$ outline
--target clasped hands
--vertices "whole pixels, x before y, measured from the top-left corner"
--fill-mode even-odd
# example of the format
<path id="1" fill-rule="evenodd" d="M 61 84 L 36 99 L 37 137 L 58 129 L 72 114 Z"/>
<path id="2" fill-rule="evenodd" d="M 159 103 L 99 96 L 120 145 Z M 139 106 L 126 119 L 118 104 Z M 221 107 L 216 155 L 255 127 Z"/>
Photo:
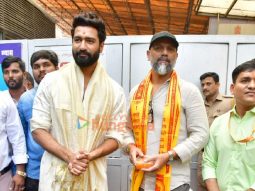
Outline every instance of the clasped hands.
<path id="1" fill-rule="evenodd" d="M 84 151 L 80 151 L 77 153 L 73 153 L 68 164 L 68 170 L 69 170 L 71 174 L 78 176 L 85 172 L 87 170 L 89 163 L 91 160 L 90 153 L 88 153 Z"/>

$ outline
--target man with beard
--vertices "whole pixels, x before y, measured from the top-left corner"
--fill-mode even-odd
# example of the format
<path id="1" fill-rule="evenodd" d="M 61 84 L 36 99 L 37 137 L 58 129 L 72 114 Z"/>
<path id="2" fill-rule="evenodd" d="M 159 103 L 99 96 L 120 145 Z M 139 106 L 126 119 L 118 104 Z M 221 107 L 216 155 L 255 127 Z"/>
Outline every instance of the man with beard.
<path id="1" fill-rule="evenodd" d="M 34 101 L 31 125 L 33 136 L 38 143 L 46 150 L 43 155 L 41 163 L 39 189 L 40 191 L 73 190 L 85 191 L 94 190 L 107 191 L 106 165 L 106 156 L 118 148 L 123 141 L 126 121 L 125 116 L 125 96 L 122 88 L 108 76 L 106 72 L 98 61 L 99 55 L 103 50 L 106 35 L 104 22 L 95 14 L 90 12 L 86 12 L 74 18 L 71 31 L 72 37 L 72 50 L 75 63 L 70 63 L 63 66 L 57 71 L 48 74 L 40 84 Z"/>
<path id="2" fill-rule="evenodd" d="M 220 85 L 219 81 L 219 77 L 217 73 L 213 72 L 209 72 L 202 74 L 200 77 L 201 87 L 204 97 L 204 103 L 206 108 L 209 125 L 210 126 L 215 118 L 229 111 L 234 105 L 234 100 L 232 96 L 228 96 L 220 94 L 219 89 Z M 201 164 L 202 160 L 202 156 L 203 152 L 201 150 L 198 155 L 197 171 L 198 183 L 198 191 L 205 191 L 207 190 L 202 178 L 202 174 L 201 170 L 202 170 Z"/>
<path id="3" fill-rule="evenodd" d="M 9 89 L 10 90 L 7 90 L 11 96 L 15 104 L 17 105 L 18 102 L 21 95 L 25 92 L 25 88 L 23 85 L 23 81 L 25 69 L 25 64 L 20 58 L 12 56 L 7 56 L 2 62 L 2 69 L 5 83 L 6 83 Z"/>
<path id="4" fill-rule="evenodd" d="M 26 170 L 27 176 L 25 182 L 25 191 L 38 191 L 39 181 L 40 170 L 40 166 L 41 158 L 45 150 L 38 144 L 33 139 L 30 127 L 30 120 L 32 116 L 32 108 L 34 100 L 35 95 L 38 87 L 32 89 L 25 92 L 20 98 L 18 105 L 18 109 L 20 117 L 24 131 L 26 139 L 27 153 L 29 157 L 28 162 L 26 166 Z M 39 85 L 41 81 L 47 73 L 54 71 L 58 69 L 58 58 L 55 52 L 46 50 L 40 50 L 33 53 L 30 60 L 32 70 L 34 78 L 38 85 Z"/>
<path id="5" fill-rule="evenodd" d="M 9 90 L 5 90 L 4 93 L 9 95 L 12 99 L 16 107 L 20 98 L 20 97 L 26 90 L 23 84 L 24 80 L 25 67 L 25 63 L 18 57 L 12 56 L 8 56 L 2 60 L 2 68 L 4 80 Z M 24 188 L 23 187 L 25 175 L 24 169 L 25 169 L 24 163 L 16 166 L 14 159 L 11 163 L 12 172 L 15 178 L 17 176 L 17 172 L 23 175 L 24 176 L 18 175 L 19 179 L 21 179 L 20 188 Z"/>
<path id="6" fill-rule="evenodd" d="M 208 123 L 202 97 L 199 91 L 194 85 L 179 78 L 174 68 L 178 55 L 177 50 L 179 44 L 173 34 L 163 31 L 153 35 L 147 54 L 148 60 L 150 61 L 152 68 L 146 78 L 136 87 L 130 92 L 130 109 L 131 129 L 133 130 L 135 141 L 134 145 L 130 144 L 128 148 L 131 160 L 135 166 L 132 173 L 131 191 L 150 191 L 154 190 L 161 191 L 188 191 L 190 188 L 190 161 L 191 157 L 204 147 L 207 142 L 209 134 L 208 129 Z M 135 145 L 140 149 L 139 153 L 135 148 Z M 144 164 L 139 164 L 142 157 Z"/>
<path id="7" fill-rule="evenodd" d="M 206 145 L 203 157 L 202 168 L 203 179 L 205 180 L 207 189 L 210 191 L 255 191 L 255 157 L 254 159 L 255 153 L 255 58 L 238 66 L 232 71 L 232 83 L 230 87 L 231 92 L 234 96 L 235 102 L 235 106 L 231 110 L 215 119 L 210 128 L 210 136 L 208 144 Z"/>

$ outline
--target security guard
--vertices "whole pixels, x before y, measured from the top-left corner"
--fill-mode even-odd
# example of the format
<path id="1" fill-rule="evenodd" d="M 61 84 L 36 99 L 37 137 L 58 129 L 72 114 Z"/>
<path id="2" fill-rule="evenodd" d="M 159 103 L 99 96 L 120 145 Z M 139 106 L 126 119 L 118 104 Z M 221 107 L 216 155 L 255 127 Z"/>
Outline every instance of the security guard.
<path id="1" fill-rule="evenodd" d="M 219 77 L 217 73 L 213 72 L 207 72 L 200 76 L 201 87 L 204 97 L 204 101 L 207 113 L 209 124 L 210 125 L 211 125 L 215 118 L 225 113 L 231 109 L 234 105 L 234 100 L 232 96 L 228 96 L 220 94 L 219 91 L 220 84 L 219 81 Z M 201 167 L 202 155 L 203 151 L 198 154 L 198 165 L 197 169 L 198 183 L 198 191 L 205 191 L 207 190 L 205 184 L 202 179 Z"/>
<path id="2" fill-rule="evenodd" d="M 219 93 L 216 98 L 213 102 L 208 102 L 206 98 L 205 99 L 205 105 L 207 113 L 209 124 L 210 125 L 211 125 L 214 119 L 219 116 L 225 113 L 230 110 L 233 106 L 234 105 L 234 101 L 233 96 L 231 96 L 223 95 Z"/>

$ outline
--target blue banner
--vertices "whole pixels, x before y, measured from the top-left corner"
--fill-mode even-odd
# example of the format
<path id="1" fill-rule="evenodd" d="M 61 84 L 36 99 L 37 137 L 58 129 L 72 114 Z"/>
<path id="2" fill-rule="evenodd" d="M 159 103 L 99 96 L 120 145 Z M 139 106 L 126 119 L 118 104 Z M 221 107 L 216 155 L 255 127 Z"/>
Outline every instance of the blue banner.
<path id="1" fill-rule="evenodd" d="M 4 81 L 3 76 L 2 68 L 1 64 L 4 58 L 11 55 L 14 56 L 21 58 L 21 43 L 7 43 L 5 44 L 0 44 L 0 67 L 1 65 L 0 70 L 0 90 L 4 90 L 8 89 Z"/>

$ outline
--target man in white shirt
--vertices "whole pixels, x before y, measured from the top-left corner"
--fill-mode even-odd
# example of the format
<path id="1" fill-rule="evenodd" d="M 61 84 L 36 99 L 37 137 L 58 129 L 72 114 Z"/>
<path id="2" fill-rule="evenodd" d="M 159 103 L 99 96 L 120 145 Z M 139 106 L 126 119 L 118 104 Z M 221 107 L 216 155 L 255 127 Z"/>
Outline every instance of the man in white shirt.
<path id="1" fill-rule="evenodd" d="M 133 171 L 131 186 L 131 191 L 171 191 L 188 191 L 190 187 L 190 163 L 191 157 L 199 151 L 207 142 L 209 134 L 208 123 L 202 97 L 198 89 L 194 85 L 179 78 L 174 68 L 178 55 L 177 51 L 179 43 L 173 35 L 166 31 L 162 31 L 153 35 L 149 48 L 147 52 L 147 57 L 151 64 L 152 68 L 146 78 L 136 87 L 131 92 L 130 107 L 131 127 L 133 131 L 135 139 L 135 145 L 129 145 L 130 156 L 132 161 L 136 167 Z M 137 159 L 138 155 L 141 157 L 146 154 L 145 163 L 143 166 L 139 164 Z M 134 149 L 136 145 L 142 152 L 138 152 Z"/>
<path id="2" fill-rule="evenodd" d="M 106 167 L 107 169 L 106 156 L 118 148 L 123 142 L 123 132 L 126 127 L 125 111 L 126 111 L 125 95 L 122 88 L 110 78 L 104 69 L 98 61 L 99 55 L 103 50 L 106 35 L 105 26 L 102 20 L 94 13 L 86 12 L 74 18 L 72 31 L 72 49 L 75 62 L 67 64 L 56 71 L 47 74 L 41 82 L 34 100 L 31 124 L 32 133 L 35 139 L 45 150 L 41 161 L 39 191 L 57 191 L 68 190 L 91 191 L 99 190 L 104 191 L 108 190 L 107 186 Z"/>
<path id="3" fill-rule="evenodd" d="M 23 131 L 17 110 L 15 105 L 12 99 L 7 91 L 3 91 L 5 92 L 0 92 L 0 101 L 1 99 L 0 106 L 0 185 L 1 191 L 7 191 L 11 190 L 20 191 L 24 190 L 24 179 L 26 175 L 24 171 L 25 169 L 25 163 L 27 163 L 27 157 L 26 152 L 25 139 Z M 17 169 L 16 173 L 12 178 L 11 170 L 11 166 L 10 164 L 12 160 L 17 165 Z M 11 157 L 10 153 L 13 153 Z"/>

